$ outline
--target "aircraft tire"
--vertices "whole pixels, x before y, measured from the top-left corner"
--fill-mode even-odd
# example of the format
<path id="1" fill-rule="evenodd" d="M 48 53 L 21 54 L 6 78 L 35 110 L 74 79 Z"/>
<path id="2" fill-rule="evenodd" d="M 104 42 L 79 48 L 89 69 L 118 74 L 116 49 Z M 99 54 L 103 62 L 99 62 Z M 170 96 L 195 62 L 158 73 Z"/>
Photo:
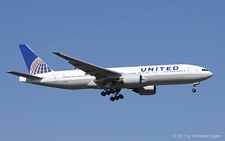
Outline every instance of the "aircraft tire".
<path id="1" fill-rule="evenodd" d="M 110 91 L 108 91 L 104 92 L 108 95 L 110 95 Z"/>
<path id="2" fill-rule="evenodd" d="M 194 89 L 193 87 L 192 92 L 195 93 L 196 91 L 195 87 Z"/>
<path id="3" fill-rule="evenodd" d="M 121 94 L 119 94 L 119 98 L 122 99 L 125 97 Z"/>
<path id="4" fill-rule="evenodd" d="M 106 93 L 105 92 L 101 92 L 102 97 L 103 96 L 106 96 Z"/>
<path id="5" fill-rule="evenodd" d="M 119 100 L 119 96 L 115 96 L 115 99 L 118 100 Z"/>
<path id="6" fill-rule="evenodd" d="M 110 93 L 114 94 L 115 92 L 115 90 L 114 89 L 110 89 Z"/>
<path id="7" fill-rule="evenodd" d="M 110 97 L 110 99 L 112 102 L 116 100 L 115 99 L 114 97 Z"/>

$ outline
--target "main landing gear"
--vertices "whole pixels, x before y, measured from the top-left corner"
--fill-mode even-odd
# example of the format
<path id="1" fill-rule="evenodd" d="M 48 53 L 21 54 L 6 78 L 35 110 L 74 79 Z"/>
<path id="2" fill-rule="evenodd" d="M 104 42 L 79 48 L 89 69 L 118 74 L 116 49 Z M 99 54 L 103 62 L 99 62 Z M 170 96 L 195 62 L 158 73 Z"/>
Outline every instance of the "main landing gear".
<path id="1" fill-rule="evenodd" d="M 101 92 L 102 97 L 103 96 L 110 95 L 110 94 L 114 94 L 114 96 L 111 96 L 110 99 L 111 101 L 120 100 L 118 99 L 122 99 L 125 97 L 121 94 L 119 94 L 120 90 L 121 89 L 107 89 Z"/>
<path id="2" fill-rule="evenodd" d="M 196 92 L 196 88 L 198 84 L 199 86 L 200 82 L 196 82 L 194 83 L 193 84 L 192 92 L 195 93 Z"/>

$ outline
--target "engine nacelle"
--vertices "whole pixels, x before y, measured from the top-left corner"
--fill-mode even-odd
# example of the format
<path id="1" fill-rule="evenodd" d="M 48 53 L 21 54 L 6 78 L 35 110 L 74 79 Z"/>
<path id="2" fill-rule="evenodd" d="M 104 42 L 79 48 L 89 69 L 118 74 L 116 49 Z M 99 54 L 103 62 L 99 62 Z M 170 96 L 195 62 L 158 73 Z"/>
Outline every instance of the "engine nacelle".
<path id="1" fill-rule="evenodd" d="M 156 86 L 146 86 L 142 88 L 135 88 L 133 91 L 140 94 L 141 95 L 154 95 L 156 92 Z"/>
<path id="2" fill-rule="evenodd" d="M 129 85 L 137 84 L 141 84 L 141 82 L 142 78 L 140 74 L 127 74 L 122 77 L 123 81 L 124 84 Z"/>

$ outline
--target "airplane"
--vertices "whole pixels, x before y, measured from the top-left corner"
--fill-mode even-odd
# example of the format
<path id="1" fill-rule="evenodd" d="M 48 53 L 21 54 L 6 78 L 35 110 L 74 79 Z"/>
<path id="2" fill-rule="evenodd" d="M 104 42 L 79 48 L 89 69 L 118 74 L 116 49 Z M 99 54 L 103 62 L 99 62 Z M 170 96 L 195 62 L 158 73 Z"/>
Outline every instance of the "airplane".
<path id="1" fill-rule="evenodd" d="M 151 66 L 118 67 L 116 68 L 105 68 L 71 57 L 66 55 L 59 52 L 52 52 L 56 55 L 64 59 L 70 63 L 75 68 L 74 70 L 56 71 L 53 70 L 39 57 L 36 54 L 29 46 L 25 44 L 18 45 L 19 46 L 28 70 L 29 74 L 14 71 L 10 71 L 6 72 L 14 75 L 19 76 L 19 81 L 22 82 L 45 86 L 66 89 L 74 90 L 83 89 L 102 89 L 101 95 L 104 96 L 112 94 L 110 98 L 111 101 L 119 100 L 125 97 L 120 93 L 121 89 L 127 88 L 140 95 L 154 95 L 156 92 L 156 86 L 162 85 L 188 84 L 192 83 L 193 85 L 192 92 L 196 92 L 196 86 L 200 84 L 200 82 L 205 80 L 209 78 L 213 75 L 210 71 L 203 67 L 194 65 L 184 64 L 157 65 Z"/>

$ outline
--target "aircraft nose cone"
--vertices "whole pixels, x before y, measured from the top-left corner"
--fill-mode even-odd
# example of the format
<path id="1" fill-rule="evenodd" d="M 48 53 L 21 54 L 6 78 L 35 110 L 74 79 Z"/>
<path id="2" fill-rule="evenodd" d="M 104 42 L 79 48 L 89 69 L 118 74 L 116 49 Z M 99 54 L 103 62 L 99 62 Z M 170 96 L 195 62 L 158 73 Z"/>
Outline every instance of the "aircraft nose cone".
<path id="1" fill-rule="evenodd" d="M 212 77 L 213 75 L 213 73 L 211 72 L 209 72 L 209 77 Z"/>
<path id="2" fill-rule="evenodd" d="M 210 72 L 207 72 L 204 76 L 205 78 L 209 78 L 213 76 L 213 73 L 209 71 Z"/>

